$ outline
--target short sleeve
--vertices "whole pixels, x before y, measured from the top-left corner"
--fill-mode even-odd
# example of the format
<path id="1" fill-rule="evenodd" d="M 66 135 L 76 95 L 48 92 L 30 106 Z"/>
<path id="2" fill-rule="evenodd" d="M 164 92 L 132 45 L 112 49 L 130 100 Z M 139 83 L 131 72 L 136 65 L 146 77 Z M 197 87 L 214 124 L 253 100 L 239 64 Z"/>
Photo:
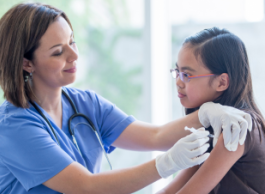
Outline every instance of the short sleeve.
<path id="1" fill-rule="evenodd" d="M 121 110 L 114 104 L 109 101 L 103 97 L 90 90 L 82 90 L 74 88 L 65 87 L 63 88 L 70 97 L 74 103 L 76 107 L 78 112 L 83 114 L 87 116 L 91 121 L 100 135 L 106 151 L 109 153 L 115 149 L 112 144 L 120 135 L 126 128 L 130 124 L 136 120 L 133 116 L 129 116 Z"/>
<path id="2" fill-rule="evenodd" d="M 256 141 L 260 140 L 259 139 L 259 130 L 257 128 L 253 129 L 250 133 L 249 129 L 247 132 L 246 139 L 244 143 L 245 144 L 244 149 L 243 157 L 247 155 L 248 153 L 252 151 L 253 147 L 255 147 L 255 143 L 257 143 Z"/>
<path id="3" fill-rule="evenodd" d="M 98 119 L 97 121 L 99 129 L 100 129 L 101 135 L 105 146 L 110 146 L 108 149 L 109 152 L 113 150 L 114 147 L 110 145 L 120 136 L 120 135 L 126 128 L 127 126 L 136 120 L 133 116 L 129 116 L 120 109 L 115 105 L 99 95 L 95 94 L 95 98 L 96 102 L 95 104 L 96 108 L 96 115 Z"/>
<path id="4" fill-rule="evenodd" d="M 0 159 L 2 162 L 19 181 L 27 191 L 33 187 L 41 184 L 54 176 L 74 161 L 52 140 L 52 139 L 38 118 L 27 116 L 26 114 L 22 117 L 20 113 L 20 117 L 13 116 L 1 120 L 0 147 Z"/>

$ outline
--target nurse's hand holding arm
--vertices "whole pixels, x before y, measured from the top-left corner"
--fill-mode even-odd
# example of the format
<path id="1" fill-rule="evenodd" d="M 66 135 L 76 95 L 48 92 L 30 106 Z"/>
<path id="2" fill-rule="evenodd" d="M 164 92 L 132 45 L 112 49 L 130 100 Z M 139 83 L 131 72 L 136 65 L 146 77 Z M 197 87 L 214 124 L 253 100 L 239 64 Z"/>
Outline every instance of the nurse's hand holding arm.
<path id="1" fill-rule="evenodd" d="M 214 147 L 223 129 L 224 146 L 230 151 L 237 151 L 238 144 L 243 145 L 245 141 L 247 133 L 247 128 L 250 132 L 252 129 L 252 121 L 251 116 L 247 113 L 229 106 L 223 106 L 219 104 L 211 102 L 208 102 L 203 104 L 200 108 L 198 116 L 201 124 L 206 128 L 212 126 L 214 132 L 214 136 L 213 145 Z"/>

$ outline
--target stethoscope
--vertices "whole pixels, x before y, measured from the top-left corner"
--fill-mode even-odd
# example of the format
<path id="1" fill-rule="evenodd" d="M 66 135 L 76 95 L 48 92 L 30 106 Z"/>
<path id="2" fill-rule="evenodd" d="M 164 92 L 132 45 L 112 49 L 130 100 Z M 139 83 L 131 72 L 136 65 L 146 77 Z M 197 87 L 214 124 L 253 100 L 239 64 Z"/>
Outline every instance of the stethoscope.
<path id="1" fill-rule="evenodd" d="M 73 142 L 78 150 L 81 156 L 83 157 L 81 152 L 80 150 L 74 134 L 74 130 L 72 130 L 71 125 L 71 121 L 75 118 L 79 116 L 84 118 L 89 124 L 85 123 L 78 123 L 74 128 L 78 125 L 82 124 L 86 125 L 93 130 L 103 150 L 105 156 L 107 160 L 111 170 L 112 170 L 112 166 L 110 161 L 105 150 L 102 142 L 96 130 L 92 121 L 85 115 L 81 113 L 78 113 L 78 112 L 73 102 L 69 96 L 68 96 L 64 90 L 62 90 L 62 92 L 68 100 L 70 103 L 75 113 L 69 118 L 68 123 L 68 128 L 73 140 Z M 48 124 L 59 146 L 61 147 L 60 143 L 56 134 L 53 127 L 52 126 L 49 121 L 43 113 L 35 103 L 30 100 L 30 102 Z"/>

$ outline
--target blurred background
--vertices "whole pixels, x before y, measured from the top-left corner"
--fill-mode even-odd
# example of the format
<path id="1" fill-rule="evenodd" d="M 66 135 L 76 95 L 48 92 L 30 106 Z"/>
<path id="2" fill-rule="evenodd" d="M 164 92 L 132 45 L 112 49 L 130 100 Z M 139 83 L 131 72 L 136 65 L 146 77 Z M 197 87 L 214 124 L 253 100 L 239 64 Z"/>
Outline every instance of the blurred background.
<path id="1" fill-rule="evenodd" d="M 39 2 L 52 5 L 64 11 L 69 17 L 73 26 L 75 39 L 80 53 L 78 65 L 78 73 L 77 80 L 72 86 L 77 88 L 93 90 L 115 104 L 129 115 L 133 115 L 140 120 L 157 124 L 162 124 L 178 118 L 184 115 L 183 109 L 178 99 L 175 84 L 169 73 L 169 69 L 173 67 L 177 59 L 177 54 L 184 39 L 189 36 L 204 29 L 215 26 L 225 28 L 239 36 L 245 44 L 248 52 L 252 74 L 255 98 L 263 114 L 265 110 L 264 93 L 263 87 L 264 83 L 265 57 L 264 53 L 265 49 L 264 0 L 142 0 L 40 0 L 36 1 L 0 0 L 0 18 L 10 8 L 14 5 L 21 2 Z M 145 162 L 156 156 L 160 152 L 137 152 L 117 149 L 109 156 L 115 170 L 137 165 Z M 158 182 L 135 193 L 139 194 L 147 194 L 154 193 L 166 185 L 171 178 Z M 4 102 L 2 90 L 0 91 L 0 102 Z M 107 170 L 107 163 L 104 162 L 102 168 Z"/>

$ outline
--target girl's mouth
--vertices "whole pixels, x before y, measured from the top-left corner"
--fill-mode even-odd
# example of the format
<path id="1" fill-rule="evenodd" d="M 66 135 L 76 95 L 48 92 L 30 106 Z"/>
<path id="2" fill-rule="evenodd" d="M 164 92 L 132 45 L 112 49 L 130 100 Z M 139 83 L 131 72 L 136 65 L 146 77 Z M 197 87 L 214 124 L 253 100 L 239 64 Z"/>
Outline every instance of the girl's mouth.
<path id="1" fill-rule="evenodd" d="M 187 95 L 181 94 L 183 93 L 178 92 L 178 96 L 179 98 L 183 98 Z"/>

